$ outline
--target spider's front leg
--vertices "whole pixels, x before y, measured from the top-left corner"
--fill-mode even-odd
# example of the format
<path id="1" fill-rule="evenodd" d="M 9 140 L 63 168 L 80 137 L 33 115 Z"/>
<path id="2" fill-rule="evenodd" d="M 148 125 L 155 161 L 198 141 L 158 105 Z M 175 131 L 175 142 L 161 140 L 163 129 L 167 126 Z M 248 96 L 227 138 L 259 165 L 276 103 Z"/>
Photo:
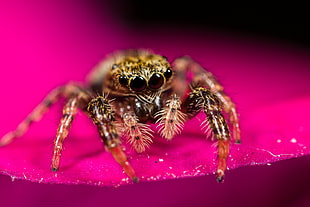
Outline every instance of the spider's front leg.
<path id="1" fill-rule="evenodd" d="M 223 181 L 224 176 L 226 168 L 226 161 L 229 153 L 230 139 L 230 135 L 228 127 L 224 117 L 221 112 L 222 110 L 222 104 L 218 97 L 209 90 L 203 87 L 199 87 L 194 89 L 189 95 L 187 99 L 185 104 L 187 113 L 192 114 L 197 114 L 202 109 L 206 115 L 206 122 L 202 122 L 205 124 L 209 124 L 209 126 L 214 133 L 215 137 L 218 141 L 218 165 L 216 173 L 217 177 L 217 181 L 219 182 Z"/>
<path id="2" fill-rule="evenodd" d="M 111 102 L 107 98 L 102 96 L 98 96 L 90 101 L 88 105 L 87 110 L 93 122 L 97 127 L 101 138 L 104 144 L 114 158 L 121 166 L 125 172 L 134 182 L 138 182 L 138 178 L 136 175 L 134 170 L 127 160 L 127 157 L 123 151 L 120 144 L 121 144 L 115 123 L 115 115 L 113 109 L 112 111 Z"/>
<path id="3" fill-rule="evenodd" d="M 198 63 L 186 55 L 185 57 L 181 57 L 176 59 L 173 64 L 174 64 L 176 71 L 177 69 L 177 74 L 175 78 L 175 90 L 178 95 L 182 95 L 186 93 L 187 87 L 184 83 L 184 79 L 185 80 L 189 72 L 192 78 L 190 81 L 192 86 L 204 86 L 209 88 L 211 92 L 215 94 L 222 102 L 223 110 L 228 114 L 230 123 L 232 127 L 233 138 L 236 144 L 241 142 L 240 135 L 240 130 L 238 114 L 235 105 L 228 95 L 225 95 L 224 88 L 218 81 L 212 73 L 207 71 Z"/>

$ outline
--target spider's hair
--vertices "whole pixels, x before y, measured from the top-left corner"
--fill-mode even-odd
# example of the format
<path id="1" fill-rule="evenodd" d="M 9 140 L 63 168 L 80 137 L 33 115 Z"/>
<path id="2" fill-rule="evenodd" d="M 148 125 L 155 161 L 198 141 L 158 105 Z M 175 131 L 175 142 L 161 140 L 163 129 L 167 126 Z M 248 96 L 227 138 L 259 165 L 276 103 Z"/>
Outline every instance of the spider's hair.
<path id="1" fill-rule="evenodd" d="M 183 128 L 186 117 L 184 113 L 180 111 L 181 102 L 178 97 L 174 94 L 166 103 L 166 107 L 163 108 L 163 109 L 156 113 L 155 118 L 159 119 L 155 122 L 160 124 L 158 125 L 160 134 L 162 136 L 169 140 L 171 140 L 175 134 L 180 134 Z"/>
<path id="2" fill-rule="evenodd" d="M 130 113 L 125 113 L 122 118 L 123 118 L 123 123 L 119 124 L 118 125 L 117 127 L 122 134 L 124 136 L 127 138 L 127 142 L 139 153 L 140 153 L 146 150 L 146 148 L 150 148 L 149 147 L 152 142 L 153 135 L 152 132 L 153 132 L 149 127 L 149 125 L 137 122 L 139 121 L 137 117 L 134 113 Z"/>

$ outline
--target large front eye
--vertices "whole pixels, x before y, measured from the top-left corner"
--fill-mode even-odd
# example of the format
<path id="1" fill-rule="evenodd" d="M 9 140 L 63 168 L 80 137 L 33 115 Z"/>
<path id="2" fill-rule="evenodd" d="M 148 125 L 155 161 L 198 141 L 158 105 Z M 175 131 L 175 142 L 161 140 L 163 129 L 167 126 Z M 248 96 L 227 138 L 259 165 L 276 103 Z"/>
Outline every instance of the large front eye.
<path id="1" fill-rule="evenodd" d="M 146 88 L 147 84 L 145 79 L 143 77 L 139 76 L 136 76 L 132 78 L 130 82 L 130 88 L 135 91 L 142 91 Z"/>
<path id="2" fill-rule="evenodd" d="M 149 87 L 153 89 L 157 89 L 161 87 L 162 86 L 164 82 L 164 78 L 161 74 L 157 73 L 154 73 L 150 78 L 148 83 Z"/>

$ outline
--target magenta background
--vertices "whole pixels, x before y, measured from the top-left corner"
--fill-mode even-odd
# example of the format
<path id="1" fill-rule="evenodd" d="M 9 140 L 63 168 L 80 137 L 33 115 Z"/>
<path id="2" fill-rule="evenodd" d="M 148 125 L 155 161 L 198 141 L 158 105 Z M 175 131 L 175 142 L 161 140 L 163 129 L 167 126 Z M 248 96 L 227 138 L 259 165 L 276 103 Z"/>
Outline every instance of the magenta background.
<path id="1" fill-rule="evenodd" d="M 15 127 L 51 89 L 70 80 L 83 81 L 88 72 L 104 55 L 117 49 L 128 48 L 148 48 L 172 58 L 186 54 L 190 55 L 209 68 L 218 76 L 237 103 L 247 135 L 254 133 L 256 138 L 263 137 L 272 130 L 275 135 L 271 143 L 278 138 L 279 132 L 283 134 L 283 141 L 289 142 L 290 138 L 297 137 L 298 142 L 305 144 L 309 134 L 309 125 L 300 131 L 301 124 L 310 124 L 305 117 L 309 117 L 309 110 L 306 106 L 310 104 L 309 67 L 309 52 L 287 45 L 281 45 L 256 39 L 236 37 L 226 34 L 172 30 L 165 28 L 155 31 L 132 30 L 114 18 L 112 14 L 98 15 L 87 3 L 78 1 L 71 3 L 38 3 L 28 4 L 13 1 L 0 3 L 0 24 L 1 28 L 0 39 L 1 95 L 1 135 Z M 276 206 L 307 206 L 309 199 L 309 155 L 301 158 L 274 163 L 270 166 L 246 167 L 228 171 L 225 184 L 221 185 L 216 183 L 213 175 L 201 177 L 155 182 L 124 186 L 117 189 L 88 186 L 72 186 L 37 184 L 26 181 L 12 181 L 9 176 L 0 176 L 2 204 L 6 206 L 39 206 L 60 203 L 64 205 L 107 205 L 122 206 L 131 204 L 137 206 L 203 206 L 215 204 L 219 206 L 229 205 Z M 57 106 L 40 123 L 33 125 L 30 132 L 20 144 L 27 143 L 27 137 L 39 137 L 43 134 L 48 138 L 53 137 L 59 116 L 57 112 L 61 106 Z M 90 132 L 79 129 L 86 122 L 83 118 L 71 134 L 81 137 Z M 38 151 L 33 156 L 50 156 L 50 152 Z M 297 147 L 288 149 L 299 157 L 301 148 Z M 308 146 L 302 153 L 309 154 Z M 265 114 L 270 114 L 267 124 Z M 279 129 L 273 126 L 285 126 Z M 250 125 L 256 130 L 249 130 Z M 286 126 L 292 123 L 297 125 Z"/>

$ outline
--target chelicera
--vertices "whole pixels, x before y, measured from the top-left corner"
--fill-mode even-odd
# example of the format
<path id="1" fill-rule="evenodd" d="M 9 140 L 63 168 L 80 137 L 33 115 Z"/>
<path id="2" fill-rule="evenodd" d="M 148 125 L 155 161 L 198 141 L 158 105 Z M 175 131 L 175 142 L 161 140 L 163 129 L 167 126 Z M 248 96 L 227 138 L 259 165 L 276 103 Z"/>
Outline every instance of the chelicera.
<path id="1" fill-rule="evenodd" d="M 149 127 L 149 123 L 157 123 L 160 135 L 165 139 L 170 140 L 182 131 L 184 122 L 192 118 L 202 111 L 205 115 L 205 119 L 201 124 L 201 129 L 208 128 L 212 130 L 213 139 L 217 141 L 218 161 L 216 175 L 219 182 L 223 180 L 232 137 L 236 143 L 240 143 L 240 133 L 238 117 L 235 105 L 223 91 L 223 87 L 216 79 L 213 74 L 207 71 L 199 64 L 187 56 L 178 58 L 170 64 L 165 56 L 158 55 L 146 50 L 127 50 L 113 53 L 95 67 L 89 75 L 87 84 L 71 83 L 57 88 L 48 94 L 41 104 L 37 106 L 15 130 L 6 134 L 0 141 L 0 145 L 5 145 L 11 142 L 14 138 L 22 136 L 26 131 L 31 123 L 40 119 L 50 106 L 61 97 L 65 97 L 66 101 L 55 139 L 52 160 L 52 171 L 58 171 L 60 163 L 60 159 L 63 147 L 63 143 L 69 132 L 70 127 L 78 109 L 84 111 L 92 120 L 97 127 L 101 138 L 106 148 L 110 152 L 126 173 L 135 183 L 139 180 L 136 174 L 121 146 L 121 137 L 127 140 L 138 153 L 142 153 L 152 144 L 153 132 Z M 232 136 L 222 111 L 226 113 L 231 126 Z"/>

